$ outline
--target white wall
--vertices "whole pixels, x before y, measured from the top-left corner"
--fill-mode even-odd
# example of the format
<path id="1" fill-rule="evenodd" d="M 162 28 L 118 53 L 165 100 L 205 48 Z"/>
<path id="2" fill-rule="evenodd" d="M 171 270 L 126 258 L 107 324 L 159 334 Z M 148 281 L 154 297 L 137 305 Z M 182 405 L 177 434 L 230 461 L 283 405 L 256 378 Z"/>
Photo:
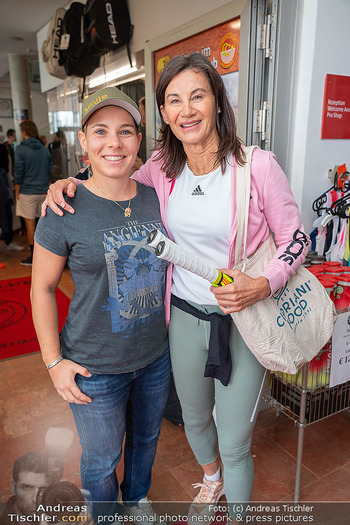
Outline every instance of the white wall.
<path id="1" fill-rule="evenodd" d="M 232 0 L 162 0 L 128 0 L 131 21 L 135 26 L 132 44 L 132 50 L 136 52 L 144 48 L 144 45 L 147 40 L 153 39 L 163 34 L 168 33 L 182 25 L 230 2 Z"/>
<path id="2" fill-rule="evenodd" d="M 350 4 L 349 0 L 300 0 L 298 23 L 297 45 L 298 51 L 293 99 L 294 115 L 292 126 L 293 131 L 290 150 L 288 171 L 293 191 L 301 210 L 306 232 L 312 231 L 312 223 L 316 216 L 311 207 L 313 201 L 332 185 L 328 177 L 328 170 L 345 162 L 350 170 L 350 141 L 341 139 L 321 139 L 321 129 L 325 74 L 336 74 L 350 76 L 350 41 L 349 36 Z"/>

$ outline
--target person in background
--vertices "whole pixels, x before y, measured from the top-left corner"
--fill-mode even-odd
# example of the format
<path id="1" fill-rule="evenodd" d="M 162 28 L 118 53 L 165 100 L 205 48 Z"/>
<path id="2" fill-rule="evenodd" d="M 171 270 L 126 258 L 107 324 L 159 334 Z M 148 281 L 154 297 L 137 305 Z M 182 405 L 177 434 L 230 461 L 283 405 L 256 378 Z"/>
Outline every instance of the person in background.
<path id="1" fill-rule="evenodd" d="M 49 486 L 48 459 L 44 453 L 40 452 L 28 452 L 17 458 L 13 464 L 11 485 L 12 495 L 10 499 L 6 502 L 4 509 L 0 517 L 0 525 L 7 525 L 18 521 L 29 522 L 34 522 L 33 516 L 36 512 L 38 504 L 38 497 L 39 493 Z"/>
<path id="2" fill-rule="evenodd" d="M 9 164 L 10 158 L 7 152 L 7 148 L 3 143 L 0 146 L 0 226 L 5 244 L 5 249 L 18 251 L 23 250 L 23 247 L 13 242 L 14 233 L 13 232 L 13 218 L 12 214 L 13 196 L 11 189 L 11 183 L 9 175 Z"/>
<path id="3" fill-rule="evenodd" d="M 255 149 L 252 156 L 250 209 L 247 237 L 247 256 L 252 256 L 273 231 L 277 250 L 264 272 L 254 279 L 233 268 L 236 231 L 236 166 L 245 164 L 245 148 L 237 135 L 235 118 L 222 78 L 207 58 L 198 53 L 174 57 L 168 64 L 160 78 L 156 90 L 157 105 L 161 116 L 161 124 L 157 150 L 133 177 L 138 181 L 155 188 L 160 202 L 162 219 L 170 238 L 181 246 L 232 277 L 234 282 L 223 287 L 213 287 L 200 277 L 177 266 L 169 266 L 167 281 L 166 304 L 172 367 L 176 388 L 181 404 L 187 439 L 204 473 L 202 482 L 196 484 L 199 490 L 191 510 L 193 517 L 204 505 L 206 513 L 225 493 L 230 514 L 230 523 L 243 523 L 244 510 L 239 517 L 233 503 L 250 502 L 255 474 L 251 450 L 252 436 L 266 371 L 245 344 L 230 315 L 268 297 L 282 287 L 304 260 L 310 245 L 286 177 L 272 152 Z M 59 215 L 63 213 L 55 203 L 62 205 L 64 210 L 73 213 L 71 201 L 67 204 L 62 195 L 62 188 L 72 197 L 75 187 L 74 181 L 70 179 L 50 188 L 47 202 Z M 293 248 L 296 236 L 302 243 L 302 248 L 293 260 L 285 255 Z M 223 354 L 216 370 L 210 367 L 211 357 Z M 216 425 L 213 418 L 214 404 L 216 409 Z"/>
<path id="4" fill-rule="evenodd" d="M 21 261 L 21 264 L 25 266 L 32 266 L 32 260 L 34 241 L 34 234 L 37 220 L 40 216 L 41 205 L 45 199 L 45 195 L 50 181 L 52 166 L 51 156 L 48 150 L 39 139 L 37 127 L 33 121 L 23 121 L 20 125 L 22 136 L 22 143 L 16 148 L 15 157 L 15 168 L 14 172 L 15 176 L 16 210 L 17 215 L 23 217 L 25 221 L 27 237 L 31 253 L 29 257 Z"/>
<path id="5" fill-rule="evenodd" d="M 14 175 L 15 153 L 15 144 L 17 140 L 16 133 L 14 129 L 7 129 L 7 138 L 8 140 L 4 143 L 7 149 L 9 157 L 9 173 L 11 194 L 13 197 L 14 202 L 15 200 L 15 190 Z M 20 235 L 26 235 L 25 222 L 23 217 L 19 217 L 20 222 L 21 224 L 21 228 L 19 232 Z"/>
<path id="6" fill-rule="evenodd" d="M 141 126 L 144 127 L 146 126 L 146 122 L 145 103 L 145 97 L 141 97 L 138 102 L 138 105 L 141 116 Z"/>
<path id="7" fill-rule="evenodd" d="M 110 502 L 111 515 L 117 507 L 119 486 L 115 470 L 121 458 L 124 440 L 124 477 L 120 487 L 126 511 L 134 515 L 155 517 L 147 495 L 151 481 L 151 473 L 170 384 L 170 361 L 163 301 L 165 286 L 166 263 L 158 259 L 145 241 L 153 227 L 162 228 L 158 200 L 154 190 L 130 179 L 129 174 L 137 154 L 141 138 L 138 128 L 141 117 L 136 104 L 118 88 L 105 88 L 85 98 L 82 107 L 82 128 L 79 138 L 83 151 L 88 153 L 92 176 L 82 183 L 77 192 L 79 211 L 74 215 L 66 214 L 63 220 L 52 213 L 40 220 L 36 231 L 31 291 L 33 319 L 44 361 L 55 387 L 62 398 L 70 403 L 82 447 L 81 476 L 83 489 L 90 493 L 93 502 Z M 68 316 L 60 335 L 56 324 L 57 306 L 54 294 L 67 260 L 75 287 Z"/>
<path id="8" fill-rule="evenodd" d="M 145 97 L 139 98 L 138 106 L 141 116 L 140 130 L 142 134 L 142 138 L 139 151 L 133 168 L 136 172 L 147 160 L 146 147 L 146 128 L 145 101 Z"/>
<path id="9" fill-rule="evenodd" d="M 14 129 L 8 129 L 7 132 L 7 140 L 4 144 L 10 157 L 10 159 L 9 174 L 13 176 L 14 171 L 15 151 L 14 144 L 16 141 L 16 133 Z"/>
<path id="10" fill-rule="evenodd" d="M 52 159 L 52 173 L 51 178 L 53 183 L 54 181 L 65 178 L 68 176 L 68 166 L 67 143 L 66 138 L 63 129 L 59 128 L 54 135 L 54 139 L 48 146 Z"/>
<path id="11" fill-rule="evenodd" d="M 44 135 L 40 135 L 39 138 L 43 145 L 46 147 L 48 146 L 47 137 Z"/>

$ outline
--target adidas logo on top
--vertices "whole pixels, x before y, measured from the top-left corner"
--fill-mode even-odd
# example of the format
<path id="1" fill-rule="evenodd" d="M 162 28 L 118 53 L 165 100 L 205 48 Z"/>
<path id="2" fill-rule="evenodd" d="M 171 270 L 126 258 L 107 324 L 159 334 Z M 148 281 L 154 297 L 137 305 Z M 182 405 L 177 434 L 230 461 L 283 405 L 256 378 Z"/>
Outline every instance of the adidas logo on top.
<path id="1" fill-rule="evenodd" d="M 199 184 L 193 191 L 193 192 L 190 194 L 195 196 L 200 195 L 204 195 L 204 193 L 201 188 Z"/>

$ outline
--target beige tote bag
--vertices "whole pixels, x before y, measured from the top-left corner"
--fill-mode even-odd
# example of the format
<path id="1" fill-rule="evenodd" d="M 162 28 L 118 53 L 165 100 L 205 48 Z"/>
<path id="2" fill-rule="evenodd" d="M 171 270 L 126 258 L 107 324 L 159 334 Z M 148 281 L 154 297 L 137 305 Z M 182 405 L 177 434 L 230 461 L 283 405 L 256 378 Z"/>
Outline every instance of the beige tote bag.
<path id="1" fill-rule="evenodd" d="M 337 316 L 334 305 L 324 288 L 315 276 L 303 267 L 299 267 L 295 275 L 291 277 L 285 285 L 270 297 L 231 315 L 244 341 L 261 364 L 271 371 L 279 371 L 293 375 L 306 363 L 315 357 L 332 336 L 334 324 Z M 246 249 L 251 177 L 250 169 L 252 152 L 257 146 L 245 148 L 247 161 L 244 167 L 237 166 L 237 216 L 238 228 L 236 240 L 235 268 L 254 278 L 262 274 L 277 249 L 272 235 L 260 246 L 253 256 L 247 258 Z"/>

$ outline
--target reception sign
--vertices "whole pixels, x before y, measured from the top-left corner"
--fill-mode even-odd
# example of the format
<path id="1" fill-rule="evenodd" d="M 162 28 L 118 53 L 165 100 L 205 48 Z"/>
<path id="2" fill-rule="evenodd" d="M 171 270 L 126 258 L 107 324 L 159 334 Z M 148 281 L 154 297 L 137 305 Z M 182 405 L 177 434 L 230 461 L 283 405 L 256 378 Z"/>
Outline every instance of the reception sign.
<path id="1" fill-rule="evenodd" d="M 350 139 L 350 76 L 332 75 L 326 74 L 325 85 L 323 109 L 321 136 L 322 139 Z"/>

